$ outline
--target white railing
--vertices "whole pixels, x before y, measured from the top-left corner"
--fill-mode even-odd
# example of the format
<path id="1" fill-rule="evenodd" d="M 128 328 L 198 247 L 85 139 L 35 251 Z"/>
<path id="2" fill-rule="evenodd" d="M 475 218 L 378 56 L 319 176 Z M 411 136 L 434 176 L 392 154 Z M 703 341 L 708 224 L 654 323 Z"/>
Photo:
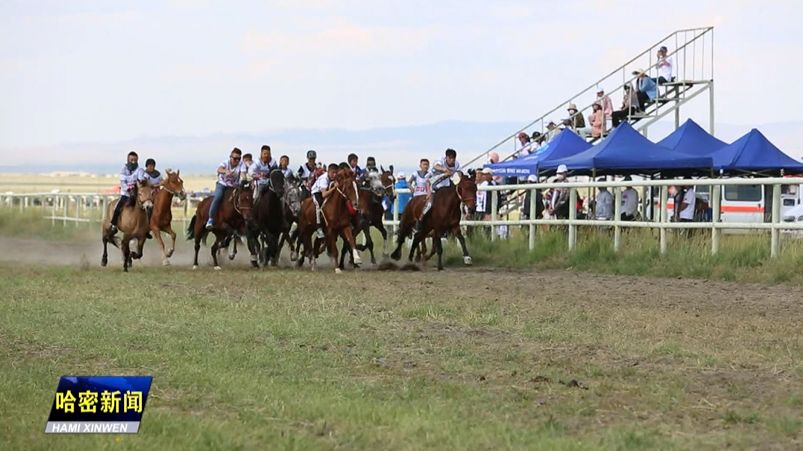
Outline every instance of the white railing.
<path id="1" fill-rule="evenodd" d="M 479 226 L 527 226 L 529 237 L 528 248 L 533 251 L 537 241 L 536 225 L 568 225 L 568 250 L 573 251 L 576 247 L 578 226 L 614 228 L 613 249 L 618 252 L 621 247 L 621 233 L 623 228 L 650 228 L 659 230 L 660 254 L 667 254 L 667 229 L 710 229 L 712 238 L 711 243 L 711 255 L 719 253 L 722 229 L 771 231 L 771 257 L 779 256 L 781 230 L 803 230 L 803 222 L 783 222 L 781 216 L 781 185 L 803 185 L 803 178 L 759 178 L 707 179 L 689 180 L 646 180 L 595 182 L 535 183 L 512 185 L 480 186 L 477 190 L 491 192 L 491 221 L 461 221 L 462 225 L 470 227 Z M 552 188 L 569 188 L 569 219 L 522 219 L 516 220 L 500 219 L 497 211 L 499 204 L 499 191 L 530 190 L 529 218 L 536 217 L 536 201 L 535 190 L 546 190 Z M 759 223 L 721 222 L 721 186 L 750 185 L 772 186 L 772 213 L 770 222 Z M 678 185 L 691 186 L 710 186 L 712 222 L 670 222 L 667 208 L 669 187 Z M 649 188 L 659 188 L 658 202 L 660 206 L 656 219 L 638 221 L 621 221 L 621 190 L 626 186 Z M 614 196 L 614 220 L 577 219 L 576 201 L 578 189 L 598 188 L 601 187 L 612 188 Z M 386 225 L 398 226 L 398 199 L 397 195 L 392 221 L 385 221 Z M 491 240 L 495 240 L 497 234 L 492 229 Z M 397 193 L 409 193 L 409 190 L 398 189 Z"/>
<path id="2" fill-rule="evenodd" d="M 489 192 L 491 196 L 491 221 L 464 220 L 460 223 L 467 227 L 523 226 L 528 228 L 530 250 L 534 249 L 537 243 L 536 225 L 559 225 L 568 227 L 568 249 L 573 251 L 576 247 L 578 226 L 614 228 L 613 249 L 618 252 L 621 247 L 621 233 L 623 228 L 650 228 L 659 230 L 660 253 L 665 254 L 667 250 L 667 229 L 709 229 L 711 233 L 711 253 L 715 254 L 719 252 L 721 232 L 726 229 L 761 231 L 769 230 L 771 234 L 771 257 L 778 257 L 780 248 L 780 231 L 785 230 L 803 230 L 803 222 L 784 222 L 781 217 L 781 185 L 803 185 L 803 178 L 753 178 L 674 180 L 646 180 L 595 182 L 536 183 L 513 185 L 479 186 L 477 190 Z M 106 205 L 118 196 L 93 193 L 35 193 L 17 194 L 0 194 L 0 206 L 18 208 L 22 212 L 33 207 L 37 200 L 44 208 L 51 210 L 51 215 L 45 217 L 55 225 L 56 221 L 64 223 L 98 222 L 102 220 Z M 721 186 L 750 185 L 772 186 L 771 209 L 772 213 L 770 222 L 757 223 L 720 222 Z M 530 191 L 529 218 L 536 217 L 536 201 L 535 190 L 546 190 L 550 188 L 569 188 L 569 219 L 501 219 L 498 213 L 500 191 Z M 712 222 L 670 222 L 667 208 L 669 186 L 710 186 Z M 657 217 L 640 221 L 622 221 L 615 218 L 621 218 L 621 190 L 626 186 L 649 188 L 659 188 Z M 578 189 L 612 188 L 614 196 L 614 220 L 605 221 L 599 220 L 577 219 L 576 204 Z M 195 210 L 194 206 L 203 198 L 189 198 L 178 205 L 184 212 L 183 216 L 173 216 L 176 221 L 188 222 Z M 395 228 L 399 225 L 398 205 L 399 199 L 397 195 L 393 210 L 393 219 L 383 222 Z M 409 194 L 409 189 L 398 189 L 397 194 Z M 497 233 L 490 233 L 491 240 L 497 239 Z"/>

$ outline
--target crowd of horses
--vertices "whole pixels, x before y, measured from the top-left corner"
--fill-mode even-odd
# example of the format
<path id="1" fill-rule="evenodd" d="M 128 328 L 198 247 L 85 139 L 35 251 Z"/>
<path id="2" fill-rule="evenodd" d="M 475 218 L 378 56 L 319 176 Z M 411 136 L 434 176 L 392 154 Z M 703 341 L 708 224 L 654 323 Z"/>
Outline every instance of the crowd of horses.
<path id="1" fill-rule="evenodd" d="M 254 199 L 255 180 L 245 180 L 236 187 L 227 189 L 211 230 L 205 228 L 212 197 L 207 197 L 199 203 L 187 229 L 187 237 L 194 241 L 193 269 L 198 268 L 198 256 L 201 245 L 211 232 L 215 239 L 210 249 L 214 269 L 220 269 L 218 250 L 231 247 L 229 258 L 234 259 L 238 239 L 245 239 L 253 266 L 268 265 L 277 266 L 284 243 L 290 247 L 290 259 L 301 268 L 306 260 L 315 271 L 318 256 L 326 250 L 336 273 L 344 269 L 346 254 L 354 268 L 362 264 L 359 252 L 368 249 L 372 263 L 376 264 L 370 228 L 375 227 L 387 243 L 388 233 L 383 224 L 384 213 L 383 198 L 396 199 L 395 178 L 392 171 L 383 170 L 358 176 L 350 168 L 339 169 L 334 180 L 338 186 L 321 207 L 324 239 L 318 238 L 315 206 L 306 186 L 299 178 L 285 176 L 278 170 L 271 172 L 269 186 Z M 186 198 L 180 173 L 168 170 L 158 190 L 144 182 L 138 183 L 120 215 L 117 226 L 122 238 L 111 233 L 110 222 L 115 203 L 109 204 L 102 226 L 103 253 L 100 265 L 106 266 L 108 260 L 107 245 L 111 244 L 121 249 L 124 272 L 128 270 L 134 260 L 142 257 L 145 242 L 151 235 L 159 242 L 163 255 L 163 264 L 167 265 L 176 247 L 176 235 L 171 226 L 173 197 Z M 432 206 L 428 214 L 422 219 L 426 196 L 413 197 L 402 212 L 396 238 L 396 247 L 391 256 L 394 260 L 400 260 L 403 243 L 411 236 L 413 241 L 407 258 L 412 262 L 415 257 L 426 260 L 438 253 L 438 270 L 443 269 L 441 237 L 449 232 L 461 245 L 465 264 L 472 264 L 460 226 L 461 217 L 475 213 L 477 187 L 475 180 L 458 171 L 451 177 L 449 185 L 432 193 Z M 173 242 L 167 250 L 161 233 L 167 233 Z M 356 245 L 356 238 L 361 233 L 365 238 L 365 245 Z M 427 254 L 426 237 L 433 237 L 431 251 Z M 338 252 L 337 239 L 342 239 L 342 250 Z M 133 239 L 137 242 L 136 251 L 130 250 Z M 420 228 L 413 227 L 421 219 Z"/>

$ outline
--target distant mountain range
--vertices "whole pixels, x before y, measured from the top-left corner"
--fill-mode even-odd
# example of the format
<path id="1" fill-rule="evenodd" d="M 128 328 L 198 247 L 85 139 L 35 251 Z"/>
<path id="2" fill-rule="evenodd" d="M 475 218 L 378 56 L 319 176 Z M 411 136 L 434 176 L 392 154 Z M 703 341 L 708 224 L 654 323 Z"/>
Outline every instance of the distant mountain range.
<path id="1" fill-rule="evenodd" d="M 161 168 L 178 168 L 189 174 L 209 174 L 225 159 L 232 147 L 237 146 L 245 152 L 257 153 L 262 144 L 270 144 L 276 157 L 285 153 L 291 157 L 291 166 L 296 167 L 302 163 L 306 149 L 316 149 L 320 162 L 344 161 L 348 153 L 357 153 L 363 166 L 367 156 L 374 156 L 381 165 L 394 165 L 396 169 L 409 171 L 416 167 L 420 158 L 438 158 L 449 147 L 459 150 L 459 160 L 466 161 L 487 149 L 522 126 L 525 123 L 446 121 L 431 124 L 375 128 L 361 130 L 293 128 L 260 132 L 222 133 L 199 136 L 165 136 L 143 137 L 112 142 L 84 142 L 32 148 L 0 148 L 0 154 L 5 156 L 0 163 L 0 172 L 37 173 L 56 171 L 71 171 L 104 174 L 117 172 L 124 162 L 126 153 L 132 149 L 137 150 L 143 164 L 145 158 L 154 157 Z M 797 122 L 771 123 L 757 126 L 774 144 L 794 158 L 803 158 L 803 146 L 800 142 L 803 121 Z M 728 124 L 716 124 L 716 136 L 727 142 L 732 142 L 753 127 Z M 672 122 L 661 122 L 650 128 L 649 138 L 657 142 L 673 130 Z"/>

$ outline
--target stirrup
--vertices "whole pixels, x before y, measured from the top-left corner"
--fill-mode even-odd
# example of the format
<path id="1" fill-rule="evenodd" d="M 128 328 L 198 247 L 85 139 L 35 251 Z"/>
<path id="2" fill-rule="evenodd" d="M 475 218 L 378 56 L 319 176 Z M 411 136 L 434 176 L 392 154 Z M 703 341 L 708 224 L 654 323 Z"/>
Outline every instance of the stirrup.
<path id="1" fill-rule="evenodd" d="M 111 224 L 109 230 L 110 234 L 113 235 L 117 233 L 118 231 L 117 225 Z"/>
<path id="2" fill-rule="evenodd" d="M 212 220 L 210 218 L 206 223 L 205 228 L 208 230 L 210 230 L 214 228 L 214 225 Z"/>

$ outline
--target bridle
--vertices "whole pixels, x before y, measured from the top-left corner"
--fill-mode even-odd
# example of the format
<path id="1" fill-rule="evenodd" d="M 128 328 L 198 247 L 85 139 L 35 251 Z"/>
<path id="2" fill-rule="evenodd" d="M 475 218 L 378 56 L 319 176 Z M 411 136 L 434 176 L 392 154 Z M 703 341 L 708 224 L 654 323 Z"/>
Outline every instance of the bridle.
<path id="1" fill-rule="evenodd" d="M 359 190 L 356 181 L 352 179 L 352 184 L 355 194 L 355 200 L 356 204 L 359 204 Z M 341 196 L 347 200 L 350 200 L 346 194 L 343 192 L 339 186 L 335 188 L 337 189 L 336 190 Z"/>

